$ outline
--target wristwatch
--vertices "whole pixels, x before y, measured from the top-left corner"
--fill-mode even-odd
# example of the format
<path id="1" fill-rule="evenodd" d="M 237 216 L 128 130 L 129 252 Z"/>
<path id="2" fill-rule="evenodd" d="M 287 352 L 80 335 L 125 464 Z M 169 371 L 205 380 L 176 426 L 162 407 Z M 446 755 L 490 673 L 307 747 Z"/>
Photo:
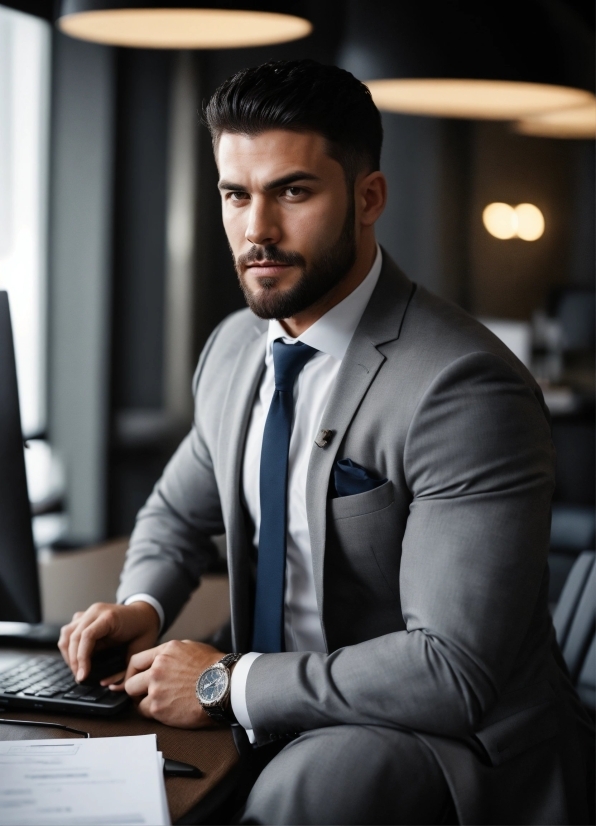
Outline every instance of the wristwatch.
<path id="1" fill-rule="evenodd" d="M 196 696 L 203 708 L 210 717 L 219 723 L 231 724 L 238 723 L 230 705 L 231 673 L 230 667 L 234 665 L 243 655 L 239 653 L 230 653 L 201 673 L 196 684 Z"/>

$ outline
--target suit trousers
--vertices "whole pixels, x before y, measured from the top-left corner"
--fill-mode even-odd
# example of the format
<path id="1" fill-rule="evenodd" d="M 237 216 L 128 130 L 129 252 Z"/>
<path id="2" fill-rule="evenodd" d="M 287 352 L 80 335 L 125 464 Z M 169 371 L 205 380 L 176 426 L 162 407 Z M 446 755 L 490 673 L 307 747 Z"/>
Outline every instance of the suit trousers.
<path id="1" fill-rule="evenodd" d="M 455 821 L 451 797 L 444 777 L 431 751 L 416 736 L 403 731 L 377 726 L 340 725 L 307 731 L 288 743 L 263 769 L 248 798 L 241 823 L 276 824 L 437 824 Z"/>

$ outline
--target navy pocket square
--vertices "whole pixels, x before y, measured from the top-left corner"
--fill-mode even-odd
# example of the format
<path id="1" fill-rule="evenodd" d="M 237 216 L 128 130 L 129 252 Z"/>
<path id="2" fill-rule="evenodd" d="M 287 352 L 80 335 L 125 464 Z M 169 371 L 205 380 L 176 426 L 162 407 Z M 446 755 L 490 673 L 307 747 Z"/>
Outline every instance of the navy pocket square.
<path id="1" fill-rule="evenodd" d="M 334 480 L 336 496 L 340 497 L 353 495 L 372 490 L 386 483 L 388 479 L 380 479 L 372 477 L 366 469 L 349 459 L 338 460 L 334 466 Z"/>

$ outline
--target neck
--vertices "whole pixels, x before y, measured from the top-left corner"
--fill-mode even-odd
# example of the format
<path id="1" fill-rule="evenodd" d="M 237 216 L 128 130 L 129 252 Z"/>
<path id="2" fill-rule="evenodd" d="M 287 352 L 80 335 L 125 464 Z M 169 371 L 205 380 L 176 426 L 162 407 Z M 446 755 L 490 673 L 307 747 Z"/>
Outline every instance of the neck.
<path id="1" fill-rule="evenodd" d="M 368 237 L 362 237 L 355 263 L 342 280 L 324 296 L 304 311 L 290 318 L 280 320 L 281 325 L 291 337 L 297 337 L 335 306 L 343 300 L 362 283 L 370 271 L 375 260 L 377 250 L 375 238 L 372 234 Z"/>

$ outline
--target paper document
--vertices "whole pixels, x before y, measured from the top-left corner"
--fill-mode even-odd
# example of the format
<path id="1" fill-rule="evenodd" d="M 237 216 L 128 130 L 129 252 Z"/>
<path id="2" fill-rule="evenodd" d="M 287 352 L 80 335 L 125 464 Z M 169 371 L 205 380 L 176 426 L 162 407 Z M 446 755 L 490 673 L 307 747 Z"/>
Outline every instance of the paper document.
<path id="1" fill-rule="evenodd" d="M 163 755 L 157 751 L 155 734 L 113 738 L 0 741 L 0 826 L 107 826 L 143 824 L 150 826 L 170 826 L 163 774 Z"/>

